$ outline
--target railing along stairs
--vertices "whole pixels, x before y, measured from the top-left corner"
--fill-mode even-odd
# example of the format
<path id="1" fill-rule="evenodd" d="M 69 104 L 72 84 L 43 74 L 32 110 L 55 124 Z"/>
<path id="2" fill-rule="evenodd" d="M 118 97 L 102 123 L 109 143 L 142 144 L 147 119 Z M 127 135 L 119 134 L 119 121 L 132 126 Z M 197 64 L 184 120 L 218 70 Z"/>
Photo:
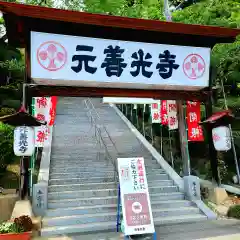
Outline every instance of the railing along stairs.
<path id="1" fill-rule="evenodd" d="M 94 127 L 95 134 L 96 140 L 100 148 L 100 150 L 104 149 L 106 159 L 112 162 L 112 163 L 114 167 L 114 177 L 115 181 L 118 181 L 118 170 L 116 160 L 117 154 L 118 156 L 118 151 L 115 144 L 112 139 L 106 127 L 101 123 L 101 119 L 96 109 L 93 104 L 89 98 L 83 101 L 87 110 L 87 116 L 89 117 L 91 124 L 92 127 Z M 110 140 L 110 145 L 106 143 L 107 139 Z"/>

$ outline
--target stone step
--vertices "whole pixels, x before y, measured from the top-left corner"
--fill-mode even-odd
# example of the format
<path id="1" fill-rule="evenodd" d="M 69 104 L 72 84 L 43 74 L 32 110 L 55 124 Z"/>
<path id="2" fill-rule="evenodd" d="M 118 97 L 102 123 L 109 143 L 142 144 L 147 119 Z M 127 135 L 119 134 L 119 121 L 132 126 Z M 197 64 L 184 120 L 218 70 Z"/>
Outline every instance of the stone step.
<path id="1" fill-rule="evenodd" d="M 114 167 L 103 169 L 105 168 L 98 168 L 98 167 L 93 165 L 91 169 L 90 167 L 84 169 L 79 166 L 76 166 L 75 169 L 77 170 L 72 169 L 72 171 L 67 171 L 62 173 L 56 172 L 58 169 L 50 171 L 50 178 L 52 179 L 56 179 L 63 178 L 61 179 L 72 178 L 83 178 L 91 176 L 98 177 L 106 176 L 109 177 L 113 176 L 117 174 L 118 176 L 118 173 L 116 173 Z M 147 169 L 146 171 L 146 175 L 147 177 L 152 175 L 165 174 L 165 171 L 161 169 Z"/>
<path id="2" fill-rule="evenodd" d="M 52 150 L 57 152 L 61 151 L 61 152 L 63 151 L 62 147 L 66 147 L 68 148 L 68 152 L 75 152 L 76 150 L 81 151 L 82 147 L 81 143 L 82 144 L 84 141 L 84 147 L 89 148 L 95 147 L 96 149 L 98 145 L 99 147 L 97 139 L 91 139 L 89 140 L 83 137 L 67 136 L 65 137 L 63 137 L 62 141 L 56 141 L 56 143 L 53 142 L 52 146 Z M 86 152 L 85 148 L 82 150 Z M 78 147 L 79 145 L 79 149 Z M 95 152 L 94 150 L 93 152 Z M 53 140 L 54 142 L 54 139 Z"/>
<path id="3" fill-rule="evenodd" d="M 112 188 L 114 189 L 109 188 L 111 189 L 86 190 L 74 191 L 53 192 L 49 192 L 48 195 L 48 199 L 51 200 L 63 199 L 74 198 L 85 198 L 98 197 L 117 196 L 118 191 L 117 188 Z M 150 186 L 149 189 L 149 193 L 166 193 L 177 192 L 178 190 L 177 186 Z"/>
<path id="4" fill-rule="evenodd" d="M 70 198 L 70 195 L 69 198 L 63 199 L 52 200 L 48 200 L 48 209 L 54 209 L 71 207 L 90 206 L 101 205 L 105 205 L 116 204 L 117 202 L 117 196 L 109 197 L 104 197 L 86 198 Z"/>
<path id="5" fill-rule="evenodd" d="M 65 169 L 66 167 L 69 168 L 75 168 L 81 166 L 79 167 L 85 168 L 89 167 L 94 166 L 94 168 L 105 168 L 106 166 L 113 165 L 113 158 L 110 159 L 106 157 L 104 159 L 103 157 L 99 158 L 96 154 L 93 158 L 92 156 L 91 159 L 82 158 L 72 159 L 71 158 L 62 160 L 56 159 L 51 159 L 51 167 L 55 168 L 52 170 Z M 145 168 L 148 169 L 161 169 L 160 165 L 157 163 L 152 163 L 148 162 L 150 163 L 146 163 Z M 116 163 L 117 165 L 117 161 L 115 161 Z"/>
<path id="6" fill-rule="evenodd" d="M 107 164 L 101 165 L 100 164 L 98 165 L 94 164 L 84 165 L 81 164 L 80 166 L 79 163 L 76 167 L 75 164 L 73 167 L 71 163 L 70 162 L 70 166 L 65 166 L 65 169 L 63 166 L 54 168 L 50 168 L 50 173 L 57 174 L 67 174 L 78 173 L 82 172 L 87 171 L 89 172 L 91 170 L 92 172 L 92 168 L 93 168 L 98 171 L 113 171 L 114 169 L 114 168 L 113 164 L 108 162 Z M 158 170 L 161 171 L 161 169 Z"/>
<path id="7" fill-rule="evenodd" d="M 54 147 L 52 150 L 53 154 L 52 154 L 54 158 L 56 158 L 62 156 L 68 156 L 68 154 L 72 157 L 82 157 L 93 156 L 97 154 L 98 153 L 105 153 L 106 151 L 103 147 L 100 151 L 98 148 L 99 148 L 97 144 L 97 143 L 95 144 L 91 144 L 91 146 L 84 148 L 75 146 L 71 148 L 67 145 L 68 146 L 64 145 L 67 147 L 67 153 L 65 148 L 64 150 L 62 145 L 60 148 L 58 148 Z M 62 155 L 63 154 L 65 155 Z"/>
<path id="8" fill-rule="evenodd" d="M 78 153 L 74 155 L 72 153 L 68 155 L 66 152 L 61 155 L 59 154 L 61 153 L 55 154 L 54 152 L 51 158 L 51 163 L 55 164 L 55 163 L 59 164 L 63 164 L 69 161 L 74 164 L 75 163 L 77 164 L 78 162 L 87 163 L 93 162 L 98 163 L 99 159 L 104 163 L 104 162 L 106 158 L 106 153 L 105 151 L 101 153 L 90 153 L 88 154 L 87 152 L 83 154 L 84 153 Z"/>
<path id="9" fill-rule="evenodd" d="M 105 205 L 113 204 L 117 204 L 117 196 L 98 197 L 86 198 L 71 198 L 71 196 L 68 196 L 68 198 L 64 199 L 48 200 L 48 207 L 49 209 L 62 208 L 71 207 L 84 206 Z M 150 194 L 150 198 L 151 202 L 158 201 L 163 201 L 180 200 L 184 200 L 184 194 L 179 192 L 174 192 L 170 193 Z"/>
<path id="10" fill-rule="evenodd" d="M 106 152 L 104 148 L 102 146 L 101 152 L 99 149 L 99 144 L 98 146 L 97 142 L 94 150 L 88 148 L 84 149 L 76 147 L 77 148 L 72 149 L 72 151 L 68 150 L 66 153 L 66 149 L 63 149 L 62 147 L 59 149 L 57 149 L 53 148 L 52 151 L 51 159 L 59 159 L 59 160 L 63 159 L 67 159 L 84 157 L 93 156 L 99 153 L 104 153 Z M 108 152 L 117 156 L 117 158 L 126 158 L 130 156 L 135 157 L 139 157 L 139 154 L 133 154 L 129 152 L 125 152 L 121 153 L 118 149 L 118 151 L 117 153 L 115 149 L 111 144 L 109 148 L 108 147 Z M 141 157 L 144 157 L 145 163 L 145 164 L 150 163 L 157 163 L 157 161 L 156 160 L 152 160 L 152 157 L 148 156 L 145 156 L 141 154 Z"/>
<path id="11" fill-rule="evenodd" d="M 90 151 L 90 150 L 83 152 L 80 151 L 77 153 L 64 152 L 62 148 L 61 153 L 52 151 L 51 160 L 51 162 L 56 161 L 60 162 L 63 161 L 67 161 L 69 160 L 74 162 L 75 161 L 84 161 L 94 159 L 91 157 L 99 156 L 99 155 L 104 157 L 104 156 L 106 152 L 105 150 L 102 150 L 102 152 L 97 151 L 95 152 Z M 159 165 L 159 164 L 155 159 L 149 158 L 145 158 L 145 166 L 150 165 Z M 113 151 L 109 151 L 107 152 L 113 156 L 116 156 L 116 162 L 119 157 L 116 153 L 114 149 Z"/>
<path id="12" fill-rule="evenodd" d="M 74 181 L 72 181 L 72 180 L 79 181 L 76 179 L 81 178 L 79 179 L 84 178 L 91 178 L 92 176 L 97 177 L 101 177 L 110 178 L 118 174 L 115 171 L 103 172 L 95 170 L 96 171 L 86 172 L 82 171 L 77 173 L 74 173 L 74 178 L 72 175 L 72 179 L 70 179 L 71 181 L 70 182 L 74 183 Z M 61 180 L 66 180 L 66 178 L 64 179 L 62 177 L 65 177 L 63 176 L 60 177 L 63 179 Z M 51 177 L 55 177 L 54 173 L 53 176 L 51 173 Z"/>
<path id="13" fill-rule="evenodd" d="M 52 176 L 56 174 L 57 174 L 60 176 L 62 174 L 66 175 L 70 175 L 72 176 L 75 174 L 73 173 L 89 172 L 93 172 L 97 171 L 102 172 L 107 172 L 114 171 L 114 167 L 113 164 L 108 164 L 110 165 L 106 167 L 102 167 L 94 165 L 93 164 L 91 168 L 89 163 L 89 166 L 82 167 L 84 166 L 81 165 L 68 167 L 64 169 L 65 168 L 54 168 L 50 169 L 50 173 Z M 93 169 L 94 167 L 94 171 Z M 160 169 L 159 171 L 161 171 Z M 58 178 L 57 176 L 56 178 Z"/>
<path id="14" fill-rule="evenodd" d="M 81 172 L 80 175 L 78 175 L 78 173 L 73 174 L 75 178 L 68 178 L 68 176 L 67 175 L 65 179 L 64 176 L 61 176 L 61 178 L 52 178 L 52 174 L 50 174 L 50 178 L 49 183 L 51 185 L 59 185 L 72 184 L 83 183 L 81 184 L 88 183 L 101 183 L 115 181 L 117 177 L 118 179 L 118 174 L 117 172 L 113 172 L 112 175 L 107 175 L 109 176 L 104 175 L 96 177 L 90 177 L 94 174 L 92 173 L 87 174 L 83 175 Z M 167 174 L 163 174 L 159 173 L 161 174 L 147 174 L 147 179 L 149 182 L 155 180 L 169 180 L 169 178 Z M 83 176 L 81 178 L 77 176 L 79 176 Z"/>
<path id="15" fill-rule="evenodd" d="M 55 236 L 65 234 L 78 233 L 82 233 L 95 232 L 111 230 L 111 231 L 116 230 L 116 224 L 115 220 L 110 222 L 102 222 L 86 224 L 69 225 L 67 224 L 64 226 L 47 227 L 42 229 L 41 231 L 41 235 L 42 237 L 47 236 Z M 176 216 L 166 217 L 162 217 L 154 218 L 154 220 L 155 226 L 164 225 L 176 224 L 188 222 L 193 222 L 202 221 L 207 219 L 207 217 L 200 214 L 194 214 L 192 215 Z"/>
<path id="16" fill-rule="evenodd" d="M 101 183 L 77 184 L 59 185 L 49 185 L 48 190 L 49 193 L 54 192 L 71 191 L 84 190 L 103 189 L 107 188 L 105 189 L 113 188 L 113 189 L 118 187 L 118 183 L 114 182 L 109 182 L 105 183 Z M 158 181 L 148 182 L 148 186 L 173 186 L 173 181 L 171 180 L 162 180 Z"/>
<path id="17" fill-rule="evenodd" d="M 78 162 L 87 163 L 98 163 L 99 159 L 103 164 L 106 160 L 107 153 L 108 154 L 109 154 L 116 159 L 114 155 L 112 153 L 103 151 L 105 152 L 99 153 L 89 153 L 89 155 L 86 151 L 83 155 L 83 153 L 76 153 L 74 156 L 73 153 L 69 154 L 69 156 L 67 152 L 55 154 L 54 152 L 51 158 L 51 163 L 54 164 L 63 164 L 69 161 L 74 164 L 74 163 L 77 164 Z"/>
<path id="18" fill-rule="evenodd" d="M 66 225 L 66 222 L 68 225 L 83 224 L 101 222 L 105 222 L 116 221 L 116 217 L 117 213 L 116 208 L 115 211 L 102 213 L 88 214 L 74 215 L 55 217 L 44 217 L 42 221 L 42 225 L 43 227 L 62 226 Z M 153 218 L 157 218 L 160 217 L 164 218 L 166 216 L 168 217 L 173 216 L 197 214 L 199 214 L 199 209 L 195 207 L 182 207 L 180 208 L 158 209 L 154 209 L 153 212 Z"/>
<path id="19" fill-rule="evenodd" d="M 53 174 L 70 174 L 84 172 L 92 172 L 94 167 L 94 173 L 97 169 L 97 171 L 102 172 L 106 171 L 106 172 L 110 171 L 114 171 L 114 167 L 111 161 L 110 163 L 103 165 L 90 164 L 88 165 L 82 165 L 72 166 L 72 163 L 68 166 L 63 167 L 63 166 L 60 167 L 50 168 L 50 173 Z M 157 166 L 152 166 L 154 167 L 146 166 L 145 168 L 147 173 L 149 173 L 153 172 L 157 174 L 158 173 L 164 173 L 166 172 L 162 169 L 161 169 L 159 165 Z M 65 166 L 67 164 L 66 162 Z"/>
<path id="20" fill-rule="evenodd" d="M 109 155 L 103 154 L 105 155 L 100 155 L 100 156 L 96 154 L 97 155 L 93 155 L 86 157 L 81 157 L 65 159 L 64 160 L 54 159 L 51 160 L 51 166 L 53 166 L 59 168 L 66 166 L 67 162 L 68 163 L 67 167 L 76 166 L 81 166 L 83 167 L 92 166 L 92 165 L 100 167 L 101 166 L 106 167 L 104 166 L 111 164 L 109 163 L 113 163 L 113 157 L 109 158 Z"/>
<path id="21" fill-rule="evenodd" d="M 51 217 L 68 216 L 86 214 L 98 213 L 111 212 L 115 212 L 116 214 L 117 208 L 117 203 L 113 203 L 115 204 L 103 205 L 85 206 L 67 207 L 52 209 L 48 209 L 46 212 L 46 217 Z M 151 205 L 154 212 L 154 209 L 176 208 L 187 207 L 193 206 L 193 203 L 191 201 L 183 200 L 171 200 L 167 201 L 155 201 L 151 202 Z"/>
<path id="22" fill-rule="evenodd" d="M 64 177 L 58 178 L 51 178 L 51 174 L 50 176 L 49 185 L 60 185 L 71 184 L 75 184 L 80 183 L 78 184 L 95 183 L 99 183 L 112 182 L 119 178 L 118 177 L 117 172 L 115 178 L 114 176 L 108 177 L 104 176 L 100 177 L 95 177 L 87 176 L 84 178 L 62 178 Z"/>

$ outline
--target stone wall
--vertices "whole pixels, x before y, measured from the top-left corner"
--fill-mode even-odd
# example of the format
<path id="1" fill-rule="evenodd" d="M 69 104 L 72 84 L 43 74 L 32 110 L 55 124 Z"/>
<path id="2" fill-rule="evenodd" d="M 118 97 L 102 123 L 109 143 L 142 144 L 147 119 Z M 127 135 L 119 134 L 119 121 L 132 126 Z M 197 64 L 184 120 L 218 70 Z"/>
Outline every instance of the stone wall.
<path id="1" fill-rule="evenodd" d="M 0 195 L 0 222 L 9 220 L 11 217 L 13 209 L 17 200 L 18 200 L 18 196 L 15 194 L 8 194 L 4 195 Z"/>

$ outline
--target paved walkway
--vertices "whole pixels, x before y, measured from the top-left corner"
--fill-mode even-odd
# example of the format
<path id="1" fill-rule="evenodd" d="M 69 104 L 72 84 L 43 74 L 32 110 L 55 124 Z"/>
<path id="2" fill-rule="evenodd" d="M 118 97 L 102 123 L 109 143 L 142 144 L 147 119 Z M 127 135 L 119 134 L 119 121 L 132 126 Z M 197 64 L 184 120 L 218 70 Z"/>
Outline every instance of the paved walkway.
<path id="1" fill-rule="evenodd" d="M 189 224 L 182 224 L 167 226 L 161 226 L 156 229 L 157 233 L 157 239 L 160 240 L 240 240 L 240 220 L 227 220 L 223 220 L 207 221 Z M 46 240 L 44 239 L 53 240 L 112 240 L 121 240 L 120 235 L 115 233 L 100 233 L 98 234 L 78 235 L 66 236 L 54 238 L 38 238 L 35 240 Z"/>

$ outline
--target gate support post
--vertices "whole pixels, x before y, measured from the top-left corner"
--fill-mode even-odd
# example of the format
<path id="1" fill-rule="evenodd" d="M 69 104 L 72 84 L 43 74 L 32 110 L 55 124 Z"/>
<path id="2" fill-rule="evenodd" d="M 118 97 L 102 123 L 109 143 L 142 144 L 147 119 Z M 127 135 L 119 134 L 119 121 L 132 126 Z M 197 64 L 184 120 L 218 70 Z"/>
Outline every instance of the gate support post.
<path id="1" fill-rule="evenodd" d="M 177 100 L 178 117 L 179 129 L 180 143 L 181 151 L 183 166 L 183 174 L 184 176 L 188 176 L 191 174 L 190 163 L 188 148 L 188 143 L 186 127 L 184 113 L 183 107 L 183 103 L 180 99 L 178 102 Z"/>
<path id="2" fill-rule="evenodd" d="M 210 124 L 206 127 L 207 133 L 209 152 L 209 156 L 211 168 L 212 174 L 212 178 L 218 186 L 219 184 L 220 186 L 220 178 L 218 168 L 217 151 L 216 151 L 213 143 L 212 134 L 212 125 Z M 206 114 L 206 118 L 210 117 L 212 114 L 212 98 L 210 95 L 209 99 L 205 105 Z"/>

